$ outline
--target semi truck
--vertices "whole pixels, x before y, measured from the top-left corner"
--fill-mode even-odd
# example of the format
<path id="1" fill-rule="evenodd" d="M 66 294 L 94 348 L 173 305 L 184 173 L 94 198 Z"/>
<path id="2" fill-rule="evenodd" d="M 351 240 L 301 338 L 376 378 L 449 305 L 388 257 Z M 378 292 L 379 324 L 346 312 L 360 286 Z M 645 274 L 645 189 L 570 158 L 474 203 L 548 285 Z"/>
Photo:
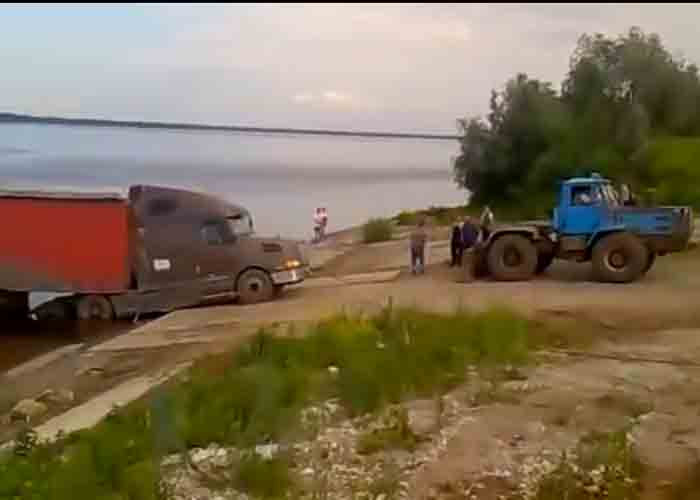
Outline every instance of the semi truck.
<path id="1" fill-rule="evenodd" d="M 486 229 L 487 237 L 477 246 L 475 268 L 477 275 L 489 275 L 500 281 L 517 281 L 528 280 L 545 271 L 555 258 L 580 262 L 591 262 L 594 278 L 600 282 L 625 283 L 639 279 L 651 269 L 657 257 L 686 249 L 693 232 L 693 213 L 691 207 L 652 207 L 632 206 L 625 204 L 610 180 L 594 173 L 589 177 L 572 178 L 560 183 L 552 219 L 494 226 Z"/>
<path id="2" fill-rule="evenodd" d="M 23 191 L 0 191 L 0 219 L 4 222 L 0 235 L 0 310 L 4 316 L 29 314 L 29 294 L 33 292 L 57 293 L 57 297 L 32 311 L 40 318 L 114 319 L 132 317 L 143 313 L 162 312 L 228 298 L 248 304 L 271 300 L 285 287 L 303 281 L 307 264 L 297 243 L 290 240 L 262 238 L 255 234 L 252 216 L 246 208 L 203 193 L 153 185 L 135 185 L 128 188 L 128 195 L 95 193 Z"/>

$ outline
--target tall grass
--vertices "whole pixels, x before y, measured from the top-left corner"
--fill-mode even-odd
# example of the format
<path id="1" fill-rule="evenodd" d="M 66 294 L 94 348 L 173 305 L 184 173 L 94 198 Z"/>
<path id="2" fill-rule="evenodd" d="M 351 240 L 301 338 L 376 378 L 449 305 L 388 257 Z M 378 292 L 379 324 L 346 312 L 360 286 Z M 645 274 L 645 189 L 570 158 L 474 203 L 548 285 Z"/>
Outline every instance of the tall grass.
<path id="1" fill-rule="evenodd" d="M 366 222 L 363 227 L 363 241 L 366 243 L 373 243 L 387 241 L 391 240 L 393 236 L 393 224 L 390 219 L 374 218 Z"/>
<path id="2" fill-rule="evenodd" d="M 411 397 L 433 395 L 452 388 L 464 379 L 467 364 L 526 363 L 529 349 L 540 342 L 527 321 L 504 309 L 475 314 L 462 312 L 444 315 L 411 309 L 385 310 L 370 318 L 339 315 L 316 324 L 304 337 L 276 337 L 263 329 L 240 350 L 198 363 L 187 381 L 152 400 L 111 417 L 93 429 L 77 433 L 52 446 L 40 446 L 25 456 L 15 456 L 0 465 L 0 498 L 69 500 L 78 492 L 85 498 L 149 500 L 157 497 L 158 458 L 164 454 L 213 443 L 246 447 L 272 440 L 293 440 L 299 425 L 300 410 L 312 402 L 336 396 L 350 415 L 362 414 Z M 257 478 L 266 465 L 248 461 L 237 472 L 236 485 L 270 495 Z M 275 475 L 284 477 L 275 463 Z"/>

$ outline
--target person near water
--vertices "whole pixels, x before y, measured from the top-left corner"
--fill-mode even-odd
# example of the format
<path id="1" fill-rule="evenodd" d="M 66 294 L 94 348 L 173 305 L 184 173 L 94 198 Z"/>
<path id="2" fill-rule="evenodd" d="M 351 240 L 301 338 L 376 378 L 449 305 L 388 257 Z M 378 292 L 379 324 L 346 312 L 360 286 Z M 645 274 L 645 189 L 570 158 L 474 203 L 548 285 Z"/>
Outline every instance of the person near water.
<path id="1" fill-rule="evenodd" d="M 425 269 L 425 248 L 427 241 L 427 234 L 424 227 L 426 223 L 421 219 L 418 223 L 417 227 L 410 233 L 410 256 L 411 260 L 410 265 L 412 274 L 423 274 Z"/>
<path id="2" fill-rule="evenodd" d="M 451 260 L 450 267 L 461 266 L 462 256 L 463 251 L 462 242 L 462 234 L 461 227 L 459 223 L 455 223 L 452 229 L 450 245 L 451 249 Z"/>
<path id="3" fill-rule="evenodd" d="M 325 239 L 327 233 L 328 219 L 327 209 L 325 207 L 321 207 L 321 239 Z"/>
<path id="4" fill-rule="evenodd" d="M 322 215 L 321 208 L 316 208 L 313 219 L 314 229 L 314 242 L 320 242 L 322 238 L 323 226 L 323 219 Z"/>

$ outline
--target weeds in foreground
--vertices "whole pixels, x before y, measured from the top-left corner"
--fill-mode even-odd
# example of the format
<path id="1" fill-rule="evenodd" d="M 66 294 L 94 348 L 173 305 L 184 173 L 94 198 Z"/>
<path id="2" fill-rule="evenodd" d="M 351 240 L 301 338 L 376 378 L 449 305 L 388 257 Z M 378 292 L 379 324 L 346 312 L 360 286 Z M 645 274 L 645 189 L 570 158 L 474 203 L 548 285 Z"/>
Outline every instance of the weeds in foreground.
<path id="1" fill-rule="evenodd" d="M 24 455 L 0 459 L 0 498 L 69 500 L 79 491 L 84 498 L 150 500 L 158 496 L 160 457 L 189 448 L 217 443 L 245 448 L 264 442 L 293 439 L 298 428 L 300 410 L 314 402 L 336 397 L 350 416 L 376 411 L 388 404 L 414 397 L 433 397 L 452 388 L 464 380 L 467 364 L 483 366 L 524 363 L 542 340 L 529 322 L 509 311 L 496 309 L 483 313 L 432 314 L 413 309 L 389 309 L 369 318 L 339 315 L 311 327 L 307 335 L 298 337 L 277 337 L 263 330 L 238 351 L 199 362 L 185 381 L 147 401 L 116 412 L 94 428 L 71 435 L 52 445 L 39 445 Z M 286 461 L 269 463 L 252 458 L 240 464 L 235 477 L 239 487 L 265 497 L 278 494 L 268 483 L 290 485 Z M 402 445 L 410 441 L 407 432 L 399 430 L 397 435 L 381 435 L 377 442 Z"/>
<path id="2" fill-rule="evenodd" d="M 389 463 L 384 465 L 380 474 L 369 486 L 368 490 L 374 499 L 379 498 L 383 495 L 386 500 L 392 500 L 398 497 L 399 491 L 400 491 L 401 473 L 400 469 L 394 463 Z"/>
<path id="3" fill-rule="evenodd" d="M 357 450 L 359 454 L 371 454 L 382 450 L 391 449 L 402 449 L 413 451 L 418 443 L 419 439 L 412 431 L 409 424 L 407 412 L 405 408 L 398 407 L 388 416 L 386 426 L 376 429 L 370 430 L 361 435 L 358 441 Z"/>
<path id="4" fill-rule="evenodd" d="M 238 490 L 252 495 L 257 498 L 283 498 L 285 494 L 293 484 L 288 461 L 282 457 L 277 457 L 270 459 L 265 459 L 255 454 L 250 454 L 240 461 L 235 472 L 234 487 Z"/>
<path id="5" fill-rule="evenodd" d="M 641 474 L 641 463 L 635 458 L 625 430 L 612 433 L 593 433 L 582 440 L 576 452 L 573 462 L 566 459 L 552 472 L 540 481 L 533 500 L 589 500 L 593 498 L 605 498 L 609 500 L 634 500 L 639 498 L 639 478 Z"/>

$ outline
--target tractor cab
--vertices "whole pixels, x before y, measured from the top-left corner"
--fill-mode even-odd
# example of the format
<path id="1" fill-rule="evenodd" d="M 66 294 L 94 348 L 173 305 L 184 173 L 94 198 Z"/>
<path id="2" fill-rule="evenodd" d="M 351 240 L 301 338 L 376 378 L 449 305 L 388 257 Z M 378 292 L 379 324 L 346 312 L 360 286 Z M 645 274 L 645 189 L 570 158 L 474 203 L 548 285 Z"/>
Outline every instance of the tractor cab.
<path id="1" fill-rule="evenodd" d="M 621 206 L 621 201 L 618 194 L 610 181 L 594 173 L 591 177 L 579 178 L 573 178 L 561 183 L 557 206 L 554 211 L 553 228 L 561 235 L 589 235 L 598 231 L 607 224 L 611 210 Z"/>

